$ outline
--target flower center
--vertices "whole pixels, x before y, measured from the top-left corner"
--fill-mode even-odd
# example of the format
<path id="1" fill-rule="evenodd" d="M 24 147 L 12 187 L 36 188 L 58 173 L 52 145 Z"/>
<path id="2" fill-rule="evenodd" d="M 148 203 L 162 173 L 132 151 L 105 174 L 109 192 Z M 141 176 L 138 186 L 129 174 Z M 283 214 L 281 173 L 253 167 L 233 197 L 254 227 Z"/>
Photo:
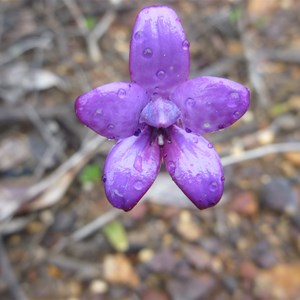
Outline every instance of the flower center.
<path id="1" fill-rule="evenodd" d="M 175 123 L 178 119 L 180 115 L 180 111 L 176 105 L 172 101 L 159 97 L 150 101 L 144 108 L 141 113 L 140 118 L 140 123 L 145 123 L 152 127 L 157 128 L 165 128 L 169 127 Z"/>
<path id="2" fill-rule="evenodd" d="M 163 146 L 165 140 L 169 143 L 171 143 L 170 128 L 159 128 L 151 127 L 150 140 L 151 144 L 152 143 L 156 140 L 157 137 L 157 142 L 159 146 Z"/>

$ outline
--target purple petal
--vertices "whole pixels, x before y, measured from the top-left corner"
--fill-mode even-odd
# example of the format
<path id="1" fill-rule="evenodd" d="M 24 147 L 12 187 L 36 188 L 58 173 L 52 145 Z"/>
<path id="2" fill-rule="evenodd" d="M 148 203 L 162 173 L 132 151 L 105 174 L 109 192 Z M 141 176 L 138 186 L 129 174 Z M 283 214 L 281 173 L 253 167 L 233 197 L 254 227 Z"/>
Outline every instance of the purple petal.
<path id="1" fill-rule="evenodd" d="M 138 137 L 133 136 L 120 141 L 113 147 L 109 154 L 105 163 L 103 179 L 105 191 L 108 199 L 114 207 L 120 208 L 126 211 L 131 210 L 137 203 L 150 187 L 154 181 L 160 169 L 161 158 L 160 149 L 157 143 L 150 143 L 150 131 L 147 126 Z"/>
<path id="2" fill-rule="evenodd" d="M 94 89 L 78 97 L 75 104 L 75 112 L 80 121 L 99 134 L 109 138 L 124 138 L 132 135 L 140 128 L 139 119 L 141 111 L 148 102 L 148 98 L 145 90 L 138 85 L 133 83 L 117 82 L 104 85 Z"/>
<path id="3" fill-rule="evenodd" d="M 191 133 L 187 133 L 182 129 L 174 125 L 171 130 L 171 143 L 165 143 L 163 150 L 163 155 L 166 167 L 172 178 L 178 186 L 185 194 L 198 208 L 203 209 L 213 206 L 219 201 L 222 195 L 224 186 L 224 180 L 222 166 L 218 155 L 213 148 L 212 144 L 202 137 Z"/>
<path id="4" fill-rule="evenodd" d="M 172 101 L 161 98 L 158 98 L 152 101 L 151 101 L 146 105 L 141 114 L 140 118 L 140 122 L 143 122 L 153 127 L 160 128 L 166 128 L 174 124 L 180 116 L 180 112 L 176 105 Z"/>
<path id="5" fill-rule="evenodd" d="M 187 80 L 189 73 L 189 44 L 179 19 L 175 12 L 171 9 L 165 6 L 146 7 L 138 14 L 132 34 L 130 50 L 130 66 L 131 80 L 146 88 L 150 95 L 158 93 L 164 97 L 168 97 L 170 91 L 174 86 Z"/>
<path id="6" fill-rule="evenodd" d="M 181 111 L 183 125 L 186 130 L 199 134 L 210 132 L 222 129 L 229 126 L 235 122 L 247 111 L 250 101 L 250 93 L 248 89 L 242 85 L 227 79 L 212 77 L 200 77 L 185 82 L 177 87 L 172 93 L 171 98 Z"/>

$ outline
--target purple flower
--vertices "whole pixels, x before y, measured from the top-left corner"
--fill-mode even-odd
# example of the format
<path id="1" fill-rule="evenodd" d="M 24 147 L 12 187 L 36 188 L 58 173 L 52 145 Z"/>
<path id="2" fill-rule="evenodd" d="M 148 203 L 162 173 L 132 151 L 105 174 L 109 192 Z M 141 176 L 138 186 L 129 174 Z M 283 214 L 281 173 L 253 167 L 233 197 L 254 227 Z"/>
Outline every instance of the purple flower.
<path id="1" fill-rule="evenodd" d="M 133 208 L 150 187 L 157 176 L 162 160 L 175 183 L 198 208 L 203 209 L 215 205 L 222 196 L 224 185 L 223 170 L 218 156 L 213 147 L 201 134 L 216 131 L 229 126 L 238 120 L 246 111 L 249 105 L 249 90 L 242 85 L 226 79 L 205 76 L 188 80 L 189 70 L 189 44 L 176 12 L 165 6 L 146 7 L 138 14 L 132 34 L 130 49 L 130 69 L 131 83 L 119 82 L 103 85 L 78 97 L 75 106 L 76 113 L 81 122 L 99 134 L 111 139 L 118 140 L 108 155 L 104 168 L 103 181 L 107 197 L 113 206 L 127 211 Z"/>

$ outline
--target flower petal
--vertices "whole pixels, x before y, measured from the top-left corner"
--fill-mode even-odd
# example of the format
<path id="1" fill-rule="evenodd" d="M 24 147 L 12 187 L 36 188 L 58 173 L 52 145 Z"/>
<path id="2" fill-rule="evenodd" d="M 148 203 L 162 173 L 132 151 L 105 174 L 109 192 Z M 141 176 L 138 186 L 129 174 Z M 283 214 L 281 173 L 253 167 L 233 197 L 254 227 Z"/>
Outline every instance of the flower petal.
<path id="1" fill-rule="evenodd" d="M 124 138 L 132 135 L 140 128 L 139 119 L 141 111 L 148 102 L 148 98 L 145 90 L 138 85 L 133 83 L 117 82 L 104 85 L 94 89 L 78 97 L 75 104 L 75 112 L 80 121 L 99 134 L 109 138 Z"/>
<path id="2" fill-rule="evenodd" d="M 130 50 L 130 66 L 131 80 L 146 88 L 150 95 L 157 93 L 164 97 L 168 97 L 170 91 L 174 86 L 187 80 L 189 73 L 189 44 L 179 19 L 175 12 L 171 9 L 165 6 L 155 6 L 145 8 L 138 14 L 132 34 Z"/>
<path id="3" fill-rule="evenodd" d="M 193 79 L 185 82 L 177 87 L 172 93 L 171 98 L 181 111 L 183 126 L 189 131 L 199 134 L 216 131 L 229 126 L 235 122 L 247 111 L 250 101 L 250 93 L 248 89 L 242 85 L 227 79 L 206 76 Z"/>
<path id="4" fill-rule="evenodd" d="M 150 143 L 150 132 L 149 127 L 146 127 L 138 137 L 133 136 L 120 141 L 114 146 L 108 155 L 106 162 L 105 162 L 103 179 L 105 191 L 108 199 L 114 207 L 120 208 L 126 211 L 131 210 L 137 203 L 150 187 L 154 181 L 160 169 L 161 158 L 160 149 L 157 143 Z"/>
<path id="5" fill-rule="evenodd" d="M 163 155 L 166 167 L 172 178 L 178 186 L 193 203 L 200 209 L 204 209 L 215 205 L 220 199 L 222 195 L 224 186 L 224 180 L 222 166 L 218 155 L 213 148 L 212 144 L 202 137 L 191 133 L 187 133 L 182 129 L 174 125 L 171 130 L 171 143 L 165 143 L 163 150 Z"/>

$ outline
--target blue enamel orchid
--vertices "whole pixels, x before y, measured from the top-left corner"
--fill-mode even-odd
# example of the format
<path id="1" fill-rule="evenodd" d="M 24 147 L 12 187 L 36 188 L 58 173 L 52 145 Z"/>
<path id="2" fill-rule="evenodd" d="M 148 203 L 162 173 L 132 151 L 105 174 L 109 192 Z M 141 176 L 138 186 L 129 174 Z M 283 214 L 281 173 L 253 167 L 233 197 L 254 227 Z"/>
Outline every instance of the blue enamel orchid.
<path id="1" fill-rule="evenodd" d="M 131 83 L 119 82 L 103 85 L 78 97 L 75 106 L 76 114 L 80 121 L 99 134 L 118 141 L 109 153 L 104 167 L 103 180 L 106 195 L 113 206 L 127 211 L 133 208 L 154 182 L 163 160 L 169 173 L 176 184 L 198 208 L 203 209 L 215 205 L 221 198 L 224 186 L 224 177 L 220 160 L 213 147 L 201 134 L 216 131 L 229 126 L 238 120 L 246 111 L 249 105 L 249 90 L 242 85 L 226 79 L 211 77 L 201 77 L 189 80 L 189 44 L 176 12 L 165 6 L 152 6 L 144 9 L 138 14 L 132 34 L 130 50 L 130 69 Z"/>

